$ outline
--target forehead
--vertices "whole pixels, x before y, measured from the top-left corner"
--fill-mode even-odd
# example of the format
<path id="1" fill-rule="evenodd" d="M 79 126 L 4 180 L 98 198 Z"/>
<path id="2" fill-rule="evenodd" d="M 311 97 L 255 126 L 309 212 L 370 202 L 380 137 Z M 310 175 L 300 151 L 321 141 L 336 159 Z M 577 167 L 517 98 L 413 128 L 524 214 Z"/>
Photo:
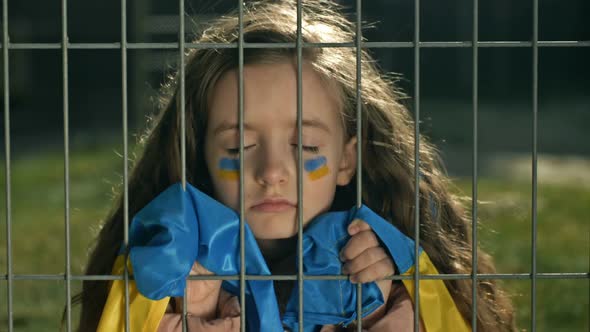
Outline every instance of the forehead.
<path id="1" fill-rule="evenodd" d="M 296 66 L 290 62 L 273 64 L 255 64 L 245 66 L 243 74 L 244 84 L 244 118 L 248 128 L 265 127 L 270 125 L 274 127 L 296 127 L 297 111 L 297 73 Z M 331 134 L 342 134 L 342 117 L 337 96 L 333 89 L 308 65 L 304 63 L 302 71 L 302 113 L 304 124 L 319 129 L 326 127 Z M 238 120 L 238 73 L 235 69 L 222 75 L 212 91 L 209 112 L 209 126 L 214 128 L 223 123 L 236 124 Z"/>

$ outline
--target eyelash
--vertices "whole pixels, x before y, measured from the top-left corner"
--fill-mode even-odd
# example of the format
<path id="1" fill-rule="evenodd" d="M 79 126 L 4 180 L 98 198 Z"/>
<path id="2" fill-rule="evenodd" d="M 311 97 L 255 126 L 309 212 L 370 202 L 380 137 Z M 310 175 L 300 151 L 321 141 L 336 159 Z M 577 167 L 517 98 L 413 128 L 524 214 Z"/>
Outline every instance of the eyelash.
<path id="1" fill-rule="evenodd" d="M 227 153 L 231 155 L 238 155 L 239 153 L 239 148 L 229 148 L 231 149 L 226 149 Z M 244 146 L 244 150 L 248 150 L 246 149 L 250 147 L 251 146 L 245 147 Z"/>
<path id="2" fill-rule="evenodd" d="M 319 147 L 315 146 L 302 146 L 303 150 L 307 152 L 316 153 L 320 152 L 319 151 Z M 293 147 L 297 148 L 297 145 L 293 145 Z"/>
<path id="3" fill-rule="evenodd" d="M 319 151 L 319 147 L 315 146 L 304 146 L 306 145 L 302 146 L 302 147 L 304 151 L 314 153 L 318 153 Z M 235 155 L 239 154 L 239 148 L 230 148 L 232 149 L 227 149 L 227 153 L 231 155 Z M 255 145 L 250 145 L 252 146 L 245 146 L 244 149 L 245 150 L 254 146 Z M 291 145 L 296 148 L 298 146 L 295 144 Z"/>

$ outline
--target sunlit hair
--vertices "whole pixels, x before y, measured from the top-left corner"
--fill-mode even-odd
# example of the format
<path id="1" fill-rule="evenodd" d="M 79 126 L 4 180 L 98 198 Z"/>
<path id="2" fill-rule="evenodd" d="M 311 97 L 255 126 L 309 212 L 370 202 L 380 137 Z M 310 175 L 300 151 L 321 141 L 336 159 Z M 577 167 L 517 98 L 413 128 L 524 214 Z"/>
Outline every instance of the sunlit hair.
<path id="1" fill-rule="evenodd" d="M 362 137 L 359 141 L 362 152 L 362 191 L 364 203 L 392 223 L 406 235 L 414 238 L 415 202 L 414 177 L 414 123 L 409 112 L 400 102 L 405 96 L 395 88 L 393 80 L 379 71 L 370 55 L 364 50 L 361 55 L 362 71 Z M 436 149 L 422 136 L 419 143 L 420 186 L 419 191 L 420 243 L 441 274 L 470 274 L 472 261 L 471 222 L 460 201 L 447 190 L 449 182 L 438 160 Z M 161 114 L 153 122 L 141 143 L 142 155 L 135 163 L 129 179 L 129 215 L 132 216 L 171 184 L 181 181 L 181 128 L 179 78 L 178 72 L 163 89 Z M 238 48 L 198 48 L 187 53 L 185 73 L 186 167 L 186 180 L 204 192 L 212 194 L 212 186 L 205 163 L 203 150 L 209 100 L 212 90 L 223 73 L 238 67 Z M 303 60 L 312 67 L 329 86 L 339 102 L 346 137 L 356 135 L 356 49 L 349 47 L 305 47 L 303 51 Z M 297 39 L 297 13 L 295 1 L 250 1 L 245 4 L 243 19 L 243 39 L 250 43 L 289 43 L 294 46 Z M 355 28 L 331 2 L 305 0 L 302 9 L 302 38 L 304 43 L 354 42 Z M 510 302 L 494 280 L 477 280 L 477 327 L 479 331 L 515 331 L 513 312 Z M 87 265 L 86 275 L 108 275 L 123 241 L 123 199 L 121 194 L 102 228 Z M 73 301 L 82 304 L 79 331 L 92 331 L 96 329 L 108 292 L 108 282 L 85 280 L 82 291 Z M 194 43 L 237 43 L 239 37 L 237 11 L 212 22 Z M 244 64 L 296 61 L 296 50 L 293 46 L 277 49 L 244 49 Z M 464 318 L 469 322 L 472 315 L 472 279 L 444 280 Z M 338 187 L 332 209 L 348 209 L 356 203 L 354 178 L 347 187 Z M 495 273 L 491 257 L 478 248 L 477 273 Z"/>

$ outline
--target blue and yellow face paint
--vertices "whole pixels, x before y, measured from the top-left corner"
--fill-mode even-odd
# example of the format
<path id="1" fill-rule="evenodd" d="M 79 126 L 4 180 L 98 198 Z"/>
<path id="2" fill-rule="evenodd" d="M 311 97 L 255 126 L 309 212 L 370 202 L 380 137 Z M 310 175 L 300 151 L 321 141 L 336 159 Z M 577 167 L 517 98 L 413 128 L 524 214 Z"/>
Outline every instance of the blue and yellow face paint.
<path id="1" fill-rule="evenodd" d="M 225 157 L 219 160 L 217 173 L 220 178 L 226 180 L 239 180 L 239 159 L 235 158 L 229 158 Z"/>
<path id="2" fill-rule="evenodd" d="M 304 168 L 308 173 L 311 180 L 316 180 L 321 178 L 328 174 L 329 170 L 327 166 L 327 159 L 323 156 L 319 156 L 319 157 L 311 159 L 305 161 Z"/>

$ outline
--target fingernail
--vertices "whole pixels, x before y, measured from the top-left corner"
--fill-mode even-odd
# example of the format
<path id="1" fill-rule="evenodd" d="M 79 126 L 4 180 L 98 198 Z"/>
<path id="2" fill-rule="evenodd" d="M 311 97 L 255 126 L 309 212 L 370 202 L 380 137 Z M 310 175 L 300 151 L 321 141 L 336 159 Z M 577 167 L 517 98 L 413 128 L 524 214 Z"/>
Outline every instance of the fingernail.
<path id="1" fill-rule="evenodd" d="M 342 268 L 342 274 L 348 274 L 348 268 L 345 264 Z"/>
<path id="2" fill-rule="evenodd" d="M 356 219 L 350 223 L 348 227 L 349 234 L 350 233 L 358 231 L 358 219 Z"/>
<path id="3" fill-rule="evenodd" d="M 349 234 L 355 234 L 357 233 L 359 229 L 358 226 L 351 226 L 349 229 Z"/>
<path id="4" fill-rule="evenodd" d="M 349 277 L 349 281 L 354 284 L 358 283 L 357 282 L 357 278 L 356 275 L 353 275 Z"/>

